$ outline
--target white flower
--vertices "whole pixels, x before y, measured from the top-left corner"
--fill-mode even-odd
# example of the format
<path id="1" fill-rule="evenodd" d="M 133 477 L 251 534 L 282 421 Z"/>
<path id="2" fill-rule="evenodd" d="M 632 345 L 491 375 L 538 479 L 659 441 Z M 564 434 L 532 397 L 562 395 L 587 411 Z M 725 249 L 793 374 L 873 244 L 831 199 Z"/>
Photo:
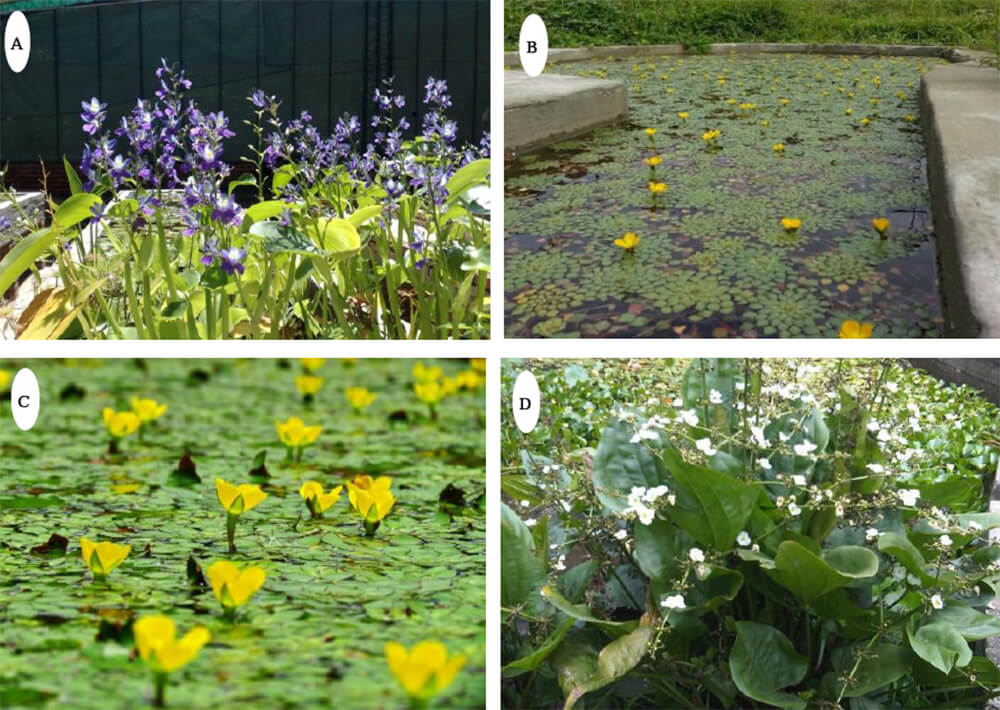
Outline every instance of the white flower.
<path id="1" fill-rule="evenodd" d="M 630 443 L 638 443 L 643 440 L 655 440 L 659 438 L 657 432 L 647 429 L 641 429 L 630 439 Z"/>
<path id="2" fill-rule="evenodd" d="M 647 490 L 643 487 L 632 487 L 627 499 L 628 507 L 634 509 L 640 504 Z"/>
<path id="3" fill-rule="evenodd" d="M 759 552 L 760 550 L 760 546 L 755 543 L 751 546 L 751 550 L 754 552 Z"/>
<path id="4" fill-rule="evenodd" d="M 694 409 L 687 410 L 680 410 L 677 417 L 690 426 L 697 426 L 699 421 L 696 413 Z"/>
<path id="5" fill-rule="evenodd" d="M 870 542 L 878 539 L 880 534 L 878 530 L 874 528 L 870 528 L 866 530 L 866 540 Z"/>
<path id="6" fill-rule="evenodd" d="M 885 429 L 881 429 L 877 435 L 877 440 L 881 442 L 887 442 L 891 440 L 891 436 L 889 432 Z"/>
<path id="7" fill-rule="evenodd" d="M 571 509 L 572 507 L 571 505 L 568 501 L 564 500 L 559 500 L 560 504 L 564 511 L 568 513 Z"/>
<path id="8" fill-rule="evenodd" d="M 665 495 L 669 492 L 669 488 L 663 484 L 659 486 L 656 486 L 647 490 L 644 496 L 644 500 L 648 503 L 653 503 L 661 497 Z"/>
<path id="9" fill-rule="evenodd" d="M 903 504 L 911 507 L 916 505 L 917 501 L 920 497 L 920 491 L 917 489 L 902 489 L 897 491 L 897 494 Z"/>
<path id="10" fill-rule="evenodd" d="M 736 542 L 741 546 L 746 547 L 751 544 L 751 538 L 747 531 L 741 531 L 737 537 Z"/>
<path id="11" fill-rule="evenodd" d="M 531 518 L 524 520 L 524 524 L 528 527 L 533 527 L 537 524 L 537 520 L 532 518 Z"/>
<path id="12" fill-rule="evenodd" d="M 722 404 L 723 400 L 722 394 L 718 391 L 714 389 L 710 389 L 709 399 L 710 403 L 717 404 Z"/>
<path id="13" fill-rule="evenodd" d="M 788 511 L 793 517 L 797 517 L 801 513 L 801 509 L 796 503 L 792 502 L 788 506 Z"/>
<path id="14" fill-rule="evenodd" d="M 803 475 L 793 475 L 792 478 L 794 484 L 801 487 L 806 485 L 806 477 Z"/>
<path id="15" fill-rule="evenodd" d="M 766 439 L 763 426 L 755 426 L 751 425 L 750 428 L 753 440 L 761 447 L 766 447 L 771 443 Z"/>
<path id="16" fill-rule="evenodd" d="M 779 439 L 782 443 L 787 441 L 787 440 L 791 438 L 791 433 L 779 432 Z"/>
<path id="17" fill-rule="evenodd" d="M 745 390 L 745 382 L 739 381 L 741 382 L 736 382 L 734 386 L 737 391 L 741 391 L 741 392 Z"/>
<path id="18" fill-rule="evenodd" d="M 936 594 L 931 597 L 931 604 L 934 609 L 942 609 L 944 605 L 942 598 L 939 594 Z"/>
<path id="19" fill-rule="evenodd" d="M 835 513 L 837 517 L 843 517 L 845 513 L 842 503 L 837 502 L 835 506 Z"/>
<path id="20" fill-rule="evenodd" d="M 714 455 L 718 450 L 712 447 L 710 438 L 703 438 L 695 441 L 696 448 L 697 448 L 708 456 Z"/>
<path id="21" fill-rule="evenodd" d="M 679 594 L 666 597 L 661 603 L 661 606 L 668 609 L 685 609 L 685 603 L 682 595 Z"/>
<path id="22" fill-rule="evenodd" d="M 953 542 L 952 538 L 946 534 L 939 537 L 939 542 L 942 546 L 947 547 L 952 546 Z"/>
<path id="23" fill-rule="evenodd" d="M 699 580 L 704 580 L 711 575 L 711 569 L 709 565 L 702 563 L 696 566 L 696 575 Z"/>
<path id="24" fill-rule="evenodd" d="M 689 557 L 692 561 L 697 562 L 703 562 L 705 558 L 704 552 L 699 548 L 691 548 L 689 551 Z"/>
<path id="25" fill-rule="evenodd" d="M 530 503 L 529 501 L 525 499 L 526 500 L 521 500 L 520 503 L 521 507 L 525 508 L 530 507 Z"/>
<path id="26" fill-rule="evenodd" d="M 624 540 L 628 535 L 628 531 L 624 529 L 620 529 L 614 533 L 614 537 L 618 540 Z"/>
<path id="27" fill-rule="evenodd" d="M 883 473 L 885 469 L 881 464 L 875 463 L 870 463 L 865 467 L 869 470 L 874 473 L 879 474 Z"/>
<path id="28" fill-rule="evenodd" d="M 560 555 L 556 562 L 554 566 L 557 571 L 563 571 L 566 569 L 565 562 L 565 555 Z"/>
<path id="29" fill-rule="evenodd" d="M 635 511 L 640 522 L 644 525 L 648 526 L 653 522 L 655 515 L 655 511 L 652 509 L 645 506 L 640 503 L 636 508 Z"/>
<path id="30" fill-rule="evenodd" d="M 772 470 L 772 465 L 769 460 L 770 459 L 764 458 L 758 459 L 758 464 L 762 469 L 767 470 Z"/>
<path id="31" fill-rule="evenodd" d="M 807 456 L 818 448 L 816 444 L 814 444 L 808 440 L 804 440 L 803 443 L 794 445 L 793 449 L 796 455 L 801 456 Z"/>

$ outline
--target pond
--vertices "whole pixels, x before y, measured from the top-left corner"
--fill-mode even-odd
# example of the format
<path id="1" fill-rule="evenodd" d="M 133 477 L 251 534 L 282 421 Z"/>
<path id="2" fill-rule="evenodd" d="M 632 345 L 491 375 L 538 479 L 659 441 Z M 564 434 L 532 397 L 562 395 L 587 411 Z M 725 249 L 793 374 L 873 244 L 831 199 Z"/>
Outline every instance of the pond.
<path id="1" fill-rule="evenodd" d="M 505 312 L 508 337 L 835 337 L 846 319 L 873 323 L 875 337 L 940 336 L 942 318 L 918 104 L 919 77 L 938 60 L 896 57 L 756 55 L 747 56 L 599 59 L 555 67 L 559 73 L 619 80 L 625 84 L 630 109 L 628 121 L 512 159 L 505 169 Z M 639 237 L 639 244 L 629 251 L 613 243 L 629 232 Z M 883 238 L 871 220 L 889 219 Z M 799 229 L 783 229 L 782 219 L 801 220 Z M 653 194 L 649 183 L 664 183 L 661 193 Z"/>
<path id="2" fill-rule="evenodd" d="M 334 702 L 341 708 L 406 707 L 406 695 L 389 672 L 382 647 L 391 640 L 408 646 L 434 638 L 469 660 L 436 702 L 439 707 L 479 707 L 485 705 L 485 477 L 484 396 L 467 360 L 428 362 L 419 374 L 465 384 L 436 405 L 436 418 L 415 394 L 413 360 L 311 362 L 323 386 L 307 406 L 295 382 L 305 366 L 297 361 L 150 360 L 40 361 L 27 362 L 41 383 L 40 419 L 31 431 L 0 427 L 0 530 L 5 547 L 0 559 L 0 618 L 5 642 L 0 647 L 0 704 L 31 707 L 136 708 L 150 703 L 151 674 L 132 653 L 130 622 L 153 612 L 168 615 L 182 632 L 201 624 L 213 636 L 194 661 L 169 676 L 167 706 L 187 708 L 256 707 L 315 708 Z M 326 490 L 363 474 L 391 476 L 396 504 L 370 538 L 344 495 L 321 518 L 312 520 L 298 491 L 305 481 L 317 480 Z M 216 560 L 263 567 L 267 579 L 233 623 L 201 579 Z M 111 454 L 102 408 L 128 409 L 132 396 L 154 398 L 168 408 L 158 420 L 121 439 L 118 453 Z M 259 483 L 268 498 L 238 518 L 235 555 L 226 554 L 226 515 L 215 493 L 217 476 L 235 484 Z M 102 583 L 94 579 L 81 559 L 80 537 L 132 545 L 129 557 Z M 288 462 L 274 423 L 294 416 L 323 427 L 314 445 L 305 449 L 300 463 Z M 355 414 L 344 393 L 347 387 L 366 387 L 376 399 Z M 177 472 L 185 452 L 194 461 L 195 477 Z M 3 380 L 16 369 L 0 361 Z M 2 403 L 0 417 L 9 418 L 8 404 Z M 267 452 L 261 476 L 259 453 Z"/>

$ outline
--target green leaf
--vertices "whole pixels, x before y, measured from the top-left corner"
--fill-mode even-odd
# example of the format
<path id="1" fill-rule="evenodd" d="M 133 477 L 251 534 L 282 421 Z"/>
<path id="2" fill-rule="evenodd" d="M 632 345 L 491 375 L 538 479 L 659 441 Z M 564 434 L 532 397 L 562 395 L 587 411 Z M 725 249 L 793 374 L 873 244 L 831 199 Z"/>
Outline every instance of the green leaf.
<path id="1" fill-rule="evenodd" d="M 724 567 L 712 565 L 710 575 L 696 585 L 696 590 L 704 599 L 697 604 L 699 613 L 711 611 L 734 599 L 742 587 L 744 578 L 741 572 Z"/>
<path id="2" fill-rule="evenodd" d="M 252 222 L 258 222 L 270 219 L 281 214 L 282 211 L 289 208 L 289 204 L 281 200 L 267 200 L 255 204 L 249 207 L 245 212 L 245 217 L 249 218 Z"/>
<path id="3" fill-rule="evenodd" d="M 244 173 L 237 178 L 229 182 L 227 192 L 230 196 L 236 188 L 243 186 L 256 186 L 257 182 L 256 177 L 250 173 Z"/>
<path id="4" fill-rule="evenodd" d="M 744 530 L 760 494 L 757 484 L 747 484 L 726 474 L 704 467 L 685 462 L 677 451 L 667 449 L 663 454 L 663 459 L 677 486 L 677 503 L 669 508 L 671 518 L 698 541 L 717 550 L 727 550 L 731 548 L 740 531 Z"/>
<path id="5" fill-rule="evenodd" d="M 1000 687 L 1000 670 L 991 659 L 981 656 L 975 656 L 962 670 L 954 669 L 948 674 L 943 673 L 929 664 L 919 660 L 914 666 L 914 678 L 921 685 L 938 688 L 959 687 L 963 688 L 969 685 L 968 674 L 975 673 L 978 682 L 988 687 Z"/>
<path id="6" fill-rule="evenodd" d="M 512 608 L 528 602 L 532 595 L 537 595 L 539 588 L 547 581 L 544 571 L 537 559 L 530 530 L 506 504 L 501 503 L 501 604 L 507 608 Z"/>
<path id="7" fill-rule="evenodd" d="M 733 680 L 740 691 L 749 698 L 778 707 L 796 710 L 804 710 L 807 701 L 793 694 L 781 692 L 782 688 L 800 683 L 808 671 L 808 659 L 797 652 L 789 639 L 778 629 L 754 622 L 736 622 L 737 637 L 730 654 L 729 665 Z"/>
<path id="8" fill-rule="evenodd" d="M 633 626 L 635 622 L 617 622 L 600 619 L 594 616 L 585 604 L 574 605 L 565 598 L 560 592 L 548 585 L 543 585 L 540 590 L 541 594 L 545 601 L 564 613 L 578 620 L 592 624 L 612 634 L 619 634 Z"/>
<path id="9" fill-rule="evenodd" d="M 907 625 L 907 636 L 911 647 L 916 654 L 946 675 L 955 667 L 964 667 L 972 660 L 973 654 L 967 642 L 951 623 L 944 621 L 932 622 L 914 630 L 915 622 L 912 616 Z"/>
<path id="10" fill-rule="evenodd" d="M 284 227 L 275 222 L 264 221 L 254 223 L 250 228 L 249 233 L 264 238 L 263 246 L 268 253 L 289 253 L 318 254 L 322 253 L 307 236 L 291 227 Z"/>
<path id="11" fill-rule="evenodd" d="M 512 671 L 535 671 L 541 664 L 559 645 L 568 632 L 576 624 L 576 619 L 568 617 L 562 621 L 536 650 L 531 653 L 505 665 L 502 670 L 505 675 L 513 675 Z"/>
<path id="12" fill-rule="evenodd" d="M 468 188 L 478 183 L 484 182 L 489 174 L 491 163 L 490 159 L 480 159 L 467 164 L 455 172 L 449 180 L 446 187 L 449 195 L 449 202 L 455 199 Z"/>
<path id="13" fill-rule="evenodd" d="M 873 577 L 878 571 L 879 563 L 877 555 L 867 548 L 856 546 L 841 546 L 824 552 L 822 557 L 816 555 L 798 542 L 785 540 L 779 547 L 772 570 L 765 568 L 765 573 L 782 586 L 789 590 L 807 604 L 818 598 L 835 590 L 851 585 L 855 580 Z"/>
<path id="14" fill-rule="evenodd" d="M 275 170 L 273 176 L 273 188 L 279 192 L 290 182 L 293 177 L 295 172 L 293 164 L 285 164 Z"/>
<path id="15" fill-rule="evenodd" d="M 91 209 L 95 204 L 101 204 L 102 200 L 99 196 L 89 193 L 79 193 L 71 196 L 56 208 L 54 214 L 54 227 L 60 230 L 69 228 L 92 216 Z"/>
<path id="16" fill-rule="evenodd" d="M 381 215 L 384 207 L 380 204 L 364 207 L 348 215 L 347 221 L 356 228 L 360 227 L 371 220 Z"/>
<path id="17" fill-rule="evenodd" d="M 985 531 L 1000 527 L 1000 512 L 961 514 L 956 516 L 961 525 L 968 527 L 970 523 L 976 523 L 981 526 L 981 530 Z"/>
<path id="18" fill-rule="evenodd" d="M 634 558 L 641 571 L 654 581 L 665 581 L 679 578 L 687 551 L 693 546 L 694 539 L 678 528 L 670 521 L 655 519 L 650 525 L 634 524 L 634 537 L 635 541 Z"/>
<path id="19" fill-rule="evenodd" d="M 602 434 L 594 461 L 593 483 L 597 497 L 604 506 L 613 512 L 619 512 L 627 508 L 627 496 L 633 486 L 652 487 L 666 482 L 666 470 L 663 464 L 645 445 L 629 443 L 634 433 L 631 426 L 622 419 L 609 424 Z"/>
<path id="20" fill-rule="evenodd" d="M 951 602 L 947 606 L 930 614 L 929 619 L 932 623 L 941 622 L 947 622 L 968 641 L 975 641 L 1000 636 L 1000 620 L 967 606 Z"/>
<path id="21" fill-rule="evenodd" d="M 316 224 L 307 227 L 307 232 L 313 239 L 313 243 L 319 245 L 329 256 L 348 256 L 357 252 L 361 246 L 360 236 L 355 226 L 347 220 L 336 218 L 320 219 Z"/>
<path id="22" fill-rule="evenodd" d="M 892 556 L 909 572 L 920 578 L 924 584 L 932 584 L 935 578 L 925 570 L 925 561 L 922 555 L 905 534 L 894 532 L 881 532 L 878 542 L 878 547 L 880 551 Z"/>
<path id="23" fill-rule="evenodd" d="M 603 648 L 598 656 L 595 671 L 586 681 L 573 687 L 567 694 L 564 710 L 570 710 L 584 694 L 605 686 L 624 676 L 640 663 L 646 652 L 654 630 L 648 624 L 641 624 L 631 632 L 613 641 Z"/>
<path id="24" fill-rule="evenodd" d="M 71 194 L 75 195 L 84 192 L 82 184 L 78 174 L 64 154 L 63 159 L 64 168 L 71 191 Z"/>
<path id="25" fill-rule="evenodd" d="M 839 695 L 843 689 L 843 696 L 851 698 L 862 696 L 890 684 L 904 675 L 911 669 L 913 658 L 911 652 L 904 646 L 886 643 L 877 643 L 868 651 L 873 657 L 872 662 L 862 661 L 853 676 L 853 682 L 844 689 L 839 677 L 841 673 L 849 672 L 853 667 L 857 658 L 856 653 L 867 646 L 867 642 L 860 642 L 855 644 L 838 648 L 833 651 L 831 658 L 837 673 L 833 681 L 834 692 Z"/>
<path id="26" fill-rule="evenodd" d="M 5 293 L 10 286 L 25 272 L 31 267 L 34 263 L 49 247 L 59 234 L 57 230 L 48 227 L 36 231 L 17 241 L 0 263 L 0 294 Z"/>

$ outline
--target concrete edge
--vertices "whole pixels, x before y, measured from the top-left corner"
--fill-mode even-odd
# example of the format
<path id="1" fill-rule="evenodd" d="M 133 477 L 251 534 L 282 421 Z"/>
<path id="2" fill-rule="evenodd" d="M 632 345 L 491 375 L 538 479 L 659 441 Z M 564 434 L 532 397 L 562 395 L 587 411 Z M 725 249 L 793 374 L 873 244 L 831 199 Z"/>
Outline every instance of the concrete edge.
<path id="1" fill-rule="evenodd" d="M 635 45 L 615 45 L 592 47 L 564 48 L 553 48 L 549 50 L 547 64 L 555 64 L 599 58 L 637 56 L 687 55 L 691 56 L 708 55 L 775 53 L 876 56 L 912 56 L 939 57 L 954 62 L 974 61 L 988 57 L 990 53 L 939 45 L 853 44 L 849 43 L 833 44 L 785 43 L 717 43 L 708 45 L 707 52 L 689 51 L 681 44 Z M 520 67 L 519 52 L 507 50 L 504 54 L 504 67 Z"/>

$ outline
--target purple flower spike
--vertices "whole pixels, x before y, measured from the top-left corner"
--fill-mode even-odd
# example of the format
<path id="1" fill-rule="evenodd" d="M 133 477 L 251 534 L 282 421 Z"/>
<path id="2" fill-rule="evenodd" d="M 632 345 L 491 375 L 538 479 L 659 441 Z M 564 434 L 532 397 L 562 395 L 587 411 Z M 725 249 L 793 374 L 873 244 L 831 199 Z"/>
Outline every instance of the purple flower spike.
<path id="1" fill-rule="evenodd" d="M 221 261 L 220 267 L 226 274 L 231 275 L 235 273 L 244 274 L 244 268 L 243 261 L 246 257 L 247 253 L 246 249 L 241 249 L 233 247 L 219 252 L 219 256 Z"/>
<path id="2" fill-rule="evenodd" d="M 220 194 L 215 197 L 212 220 L 231 226 L 240 226 L 243 216 L 243 211 L 235 201 L 232 195 L 226 196 Z"/>
<path id="3" fill-rule="evenodd" d="M 106 113 L 107 103 L 101 103 L 95 96 L 89 101 L 85 101 L 81 102 L 82 109 L 81 118 L 84 122 L 83 131 L 92 136 L 97 133 L 106 117 Z"/>

